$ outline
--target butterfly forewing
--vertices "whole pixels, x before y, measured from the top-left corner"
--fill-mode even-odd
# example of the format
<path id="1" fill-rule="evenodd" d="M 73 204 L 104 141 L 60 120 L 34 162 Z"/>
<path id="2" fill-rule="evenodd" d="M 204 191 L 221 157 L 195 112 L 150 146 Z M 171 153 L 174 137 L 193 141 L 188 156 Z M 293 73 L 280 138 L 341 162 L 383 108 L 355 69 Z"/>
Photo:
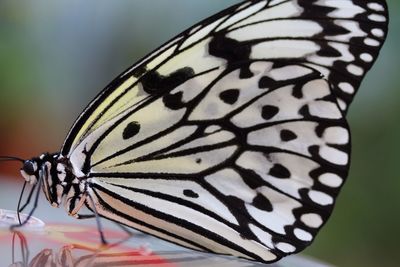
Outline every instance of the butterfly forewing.
<path id="1" fill-rule="evenodd" d="M 97 211 L 103 216 L 189 248 L 269 262 L 299 251 L 309 244 L 330 215 L 337 195 L 347 175 L 349 165 L 350 137 L 344 115 L 362 78 L 375 60 L 386 34 L 386 4 L 382 1 L 376 1 L 372 4 L 364 1 L 247 1 L 219 13 L 192 27 L 145 58 L 114 81 L 90 104 L 73 126 L 61 152 L 69 158 L 76 173 L 88 178 L 89 192 L 95 201 Z"/>
<path id="2" fill-rule="evenodd" d="M 249 1 L 229 8 L 197 24 L 170 41 L 130 68 L 114 81 L 90 104 L 71 130 L 62 150 L 63 155 L 70 155 L 81 142 L 100 125 L 116 116 L 120 112 L 134 106 L 146 98 L 172 90 L 173 85 L 196 75 L 212 71 L 217 75 L 226 67 L 243 60 L 272 59 L 283 59 L 302 62 L 308 64 L 322 73 L 330 82 L 342 110 L 346 111 L 362 79 L 375 60 L 386 36 L 387 28 L 387 12 L 386 3 L 381 0 L 371 2 L 346 0 L 334 1 L 312 1 L 304 0 Z M 147 81 L 147 86 L 143 87 L 143 81 Z"/>

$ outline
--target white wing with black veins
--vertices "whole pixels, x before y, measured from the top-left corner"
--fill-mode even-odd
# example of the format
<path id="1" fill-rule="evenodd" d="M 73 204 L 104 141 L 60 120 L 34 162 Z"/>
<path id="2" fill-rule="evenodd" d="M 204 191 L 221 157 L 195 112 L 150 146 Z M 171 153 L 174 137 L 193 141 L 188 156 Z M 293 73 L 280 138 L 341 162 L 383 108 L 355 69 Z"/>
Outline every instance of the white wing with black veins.
<path id="1" fill-rule="evenodd" d="M 98 212 L 103 216 L 186 247 L 267 262 L 275 261 L 284 256 L 304 249 L 312 240 L 330 215 L 337 195 L 347 175 L 349 166 L 350 136 L 344 116 L 363 77 L 375 60 L 386 35 L 387 27 L 387 14 L 385 1 L 330 0 L 308 1 L 304 0 L 264 1 L 247 1 L 222 11 L 187 30 L 133 66 L 114 81 L 92 101 L 76 122 L 65 142 L 62 153 L 69 158 L 77 174 L 88 177 L 89 191 L 95 201 Z"/>

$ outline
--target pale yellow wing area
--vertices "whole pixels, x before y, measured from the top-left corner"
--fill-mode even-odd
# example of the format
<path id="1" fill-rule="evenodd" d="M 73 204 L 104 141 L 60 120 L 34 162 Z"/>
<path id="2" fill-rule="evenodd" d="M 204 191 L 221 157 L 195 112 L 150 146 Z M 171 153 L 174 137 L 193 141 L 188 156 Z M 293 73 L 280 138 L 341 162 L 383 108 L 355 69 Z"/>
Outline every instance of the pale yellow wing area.
<path id="1" fill-rule="evenodd" d="M 89 152 L 89 145 L 106 133 L 99 131 L 100 127 L 106 124 L 118 123 L 118 119 L 138 110 L 142 110 L 144 106 L 152 103 L 178 86 L 185 84 L 187 91 L 191 90 L 196 95 L 226 70 L 247 61 L 264 60 L 283 60 L 304 63 L 320 72 L 331 82 L 333 91 L 337 97 L 341 110 L 346 111 L 364 75 L 372 65 L 386 36 L 387 26 L 387 16 L 385 3 L 380 1 L 374 5 L 374 16 L 370 16 L 371 7 L 361 2 L 339 1 L 339 5 L 332 5 L 331 2 L 316 3 L 300 0 L 285 1 L 281 0 L 255 0 L 242 3 L 231 7 L 193 26 L 162 46 L 126 71 L 101 92 L 88 106 L 72 127 L 62 149 L 62 155 L 70 157 L 81 143 L 83 147 L 79 153 Z M 160 105 L 155 105 L 142 114 L 140 120 L 154 119 L 154 115 L 158 114 L 165 109 Z M 245 78 L 250 72 L 243 67 L 240 79 Z"/>
<path id="2" fill-rule="evenodd" d="M 210 32 L 213 31 L 223 22 L 229 18 L 231 13 L 235 10 L 238 14 L 242 13 L 243 18 L 250 15 L 246 7 L 248 4 L 234 6 L 220 13 L 220 15 L 210 23 L 210 19 L 201 22 L 182 33 L 162 46 L 128 69 L 103 90 L 87 107 L 77 120 L 71 130 L 63 146 L 62 153 L 70 156 L 75 147 L 82 142 L 88 135 L 106 122 L 111 120 L 128 109 L 133 108 L 152 96 L 143 90 L 143 86 L 139 83 L 140 78 L 150 71 L 155 71 L 159 74 L 167 77 L 172 73 L 187 66 L 191 67 L 193 71 L 193 75 L 204 72 L 217 68 L 222 64 L 224 60 L 213 57 L 208 57 L 207 45 L 210 41 Z M 258 8 L 264 7 L 266 2 L 262 1 Z"/>

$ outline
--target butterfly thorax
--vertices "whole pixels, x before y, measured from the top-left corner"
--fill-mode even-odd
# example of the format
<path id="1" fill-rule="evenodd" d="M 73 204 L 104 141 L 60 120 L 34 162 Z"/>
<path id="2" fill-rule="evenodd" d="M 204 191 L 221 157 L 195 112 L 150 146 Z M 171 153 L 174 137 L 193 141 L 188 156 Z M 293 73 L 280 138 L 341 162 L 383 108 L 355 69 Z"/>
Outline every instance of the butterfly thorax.
<path id="1" fill-rule="evenodd" d="M 75 175 L 69 159 L 58 153 L 51 154 L 45 153 L 38 157 L 25 161 L 21 170 L 22 175 L 29 184 L 41 186 L 46 197 L 46 198 L 53 207 L 59 207 L 63 202 L 66 209 L 70 215 L 75 215 L 82 206 L 84 204 L 86 191 L 86 180 Z"/>

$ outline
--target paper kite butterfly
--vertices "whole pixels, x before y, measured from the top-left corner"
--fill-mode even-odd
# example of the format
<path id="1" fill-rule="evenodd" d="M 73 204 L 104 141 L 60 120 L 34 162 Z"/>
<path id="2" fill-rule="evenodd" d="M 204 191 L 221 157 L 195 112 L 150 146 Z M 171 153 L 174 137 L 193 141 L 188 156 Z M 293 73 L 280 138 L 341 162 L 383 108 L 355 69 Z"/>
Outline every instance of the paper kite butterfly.
<path id="1" fill-rule="evenodd" d="M 202 21 L 177 36 L 134 65 L 109 84 L 87 107 L 73 125 L 59 153 L 42 155 L 24 162 L 21 172 L 26 181 L 33 185 L 32 192 L 37 197 L 42 187 L 47 200 L 54 206 L 65 205 L 68 214 L 81 219 L 80 210 L 85 206 L 95 214 L 191 249 L 235 256 L 267 263 L 300 251 L 310 244 L 331 213 L 337 196 L 348 174 L 350 153 L 350 135 L 345 116 L 362 79 L 376 59 L 387 34 L 388 15 L 385 0 L 257 0 L 242 2 Z"/>

